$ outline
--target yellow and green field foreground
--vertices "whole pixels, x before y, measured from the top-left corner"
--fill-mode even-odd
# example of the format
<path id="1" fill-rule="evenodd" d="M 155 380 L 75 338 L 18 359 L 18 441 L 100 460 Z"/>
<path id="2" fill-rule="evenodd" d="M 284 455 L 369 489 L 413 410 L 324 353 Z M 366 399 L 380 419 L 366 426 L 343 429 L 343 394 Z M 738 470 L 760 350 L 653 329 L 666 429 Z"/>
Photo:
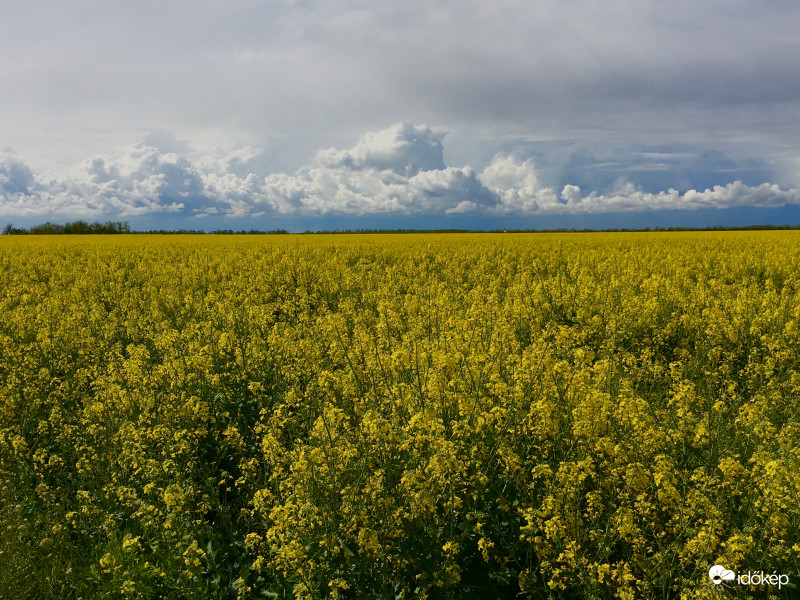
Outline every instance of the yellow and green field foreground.
<path id="1" fill-rule="evenodd" d="M 0 597 L 25 599 L 458 598 L 652 598 L 795 597 L 800 555 L 800 232 L 258 236 L 2 236 L 0 247 Z M 707 573 L 716 563 L 737 573 L 758 570 L 791 576 L 788 585 L 715 585 Z"/>

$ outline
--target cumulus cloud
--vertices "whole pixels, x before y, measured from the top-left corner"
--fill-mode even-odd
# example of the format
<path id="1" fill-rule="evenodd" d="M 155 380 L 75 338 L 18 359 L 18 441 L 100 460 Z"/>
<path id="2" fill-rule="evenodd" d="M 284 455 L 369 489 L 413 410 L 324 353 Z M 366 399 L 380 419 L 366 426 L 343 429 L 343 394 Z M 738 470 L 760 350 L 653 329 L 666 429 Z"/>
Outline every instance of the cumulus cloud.
<path id="1" fill-rule="evenodd" d="M 196 164 L 191 158 L 157 148 L 148 141 L 141 141 L 131 146 L 107 155 L 93 157 L 59 173 L 35 174 L 17 159 L 5 157 L 0 161 L 0 214 L 11 216 L 97 217 L 126 217 L 162 213 L 179 213 L 193 215 L 224 213 L 243 215 L 250 213 L 241 206 L 251 205 L 260 188 L 252 174 L 242 177 L 227 171 L 241 162 L 241 150 L 222 159 L 217 155 L 208 156 Z"/>
<path id="2" fill-rule="evenodd" d="M 467 198 L 477 208 L 480 203 L 489 206 L 493 199 L 491 194 L 477 181 L 474 170 L 468 167 L 421 171 L 410 177 L 389 170 L 365 169 L 334 169 L 323 165 L 301 169 L 294 175 L 279 174 L 266 177 L 265 183 L 265 200 L 280 212 L 319 215 L 331 213 L 350 214 L 373 214 L 380 213 L 421 214 L 442 213 L 460 206 L 463 212 L 465 205 L 461 203 Z"/>
<path id="3" fill-rule="evenodd" d="M 314 216 L 329 215 L 435 215 L 473 213 L 499 215 L 583 214 L 659 210 L 741 207 L 777 207 L 800 203 L 800 189 L 785 189 L 771 183 L 751 186 L 738 181 L 701 190 L 648 192 L 622 177 L 604 191 L 586 190 L 572 183 L 556 187 L 544 184 L 534 159 L 498 152 L 486 167 L 478 171 L 469 166 L 446 166 L 444 158 L 444 133 L 423 125 L 398 123 L 384 130 L 363 135 L 351 148 L 319 150 L 310 164 L 292 173 L 256 174 L 260 150 L 250 147 L 200 152 L 162 132 L 111 154 L 96 156 L 57 174 L 36 173 L 10 151 L 0 155 L 0 216 L 24 216 L 122 218 L 171 212 L 189 218 L 213 215 L 235 217 L 270 215 Z"/>
<path id="4" fill-rule="evenodd" d="M 537 175 L 536 167 L 531 159 L 521 161 L 508 154 L 498 153 L 477 178 L 496 195 L 498 202 L 490 210 L 503 214 L 568 214 L 622 212 L 657 210 L 693 210 L 707 208 L 754 207 L 771 208 L 800 203 L 800 189 L 783 189 L 776 184 L 766 183 L 756 186 L 749 186 L 737 181 L 724 185 L 717 185 L 702 191 L 691 189 L 682 194 L 673 188 L 655 193 L 645 192 L 642 188 L 623 178 L 619 179 L 605 192 L 592 191 L 585 195 L 579 186 L 567 184 L 558 192 L 555 188 L 542 185 Z"/>
<path id="5" fill-rule="evenodd" d="M 344 150 L 331 149 L 318 152 L 316 159 L 321 166 L 333 168 L 388 170 L 411 177 L 422 171 L 444 170 L 443 143 L 444 134 L 437 132 L 426 126 L 415 126 L 409 123 L 397 123 L 384 130 L 365 134 L 352 149 Z"/>
<path id="6" fill-rule="evenodd" d="M 5 151 L 0 157 L 0 196 L 10 196 L 28 193 L 34 185 L 34 176 L 30 169 L 10 151 Z"/>
<path id="7" fill-rule="evenodd" d="M 562 192 L 564 210 L 555 210 L 549 206 L 544 212 L 567 213 L 592 213 L 625 212 L 655 210 L 694 210 L 708 208 L 715 208 L 719 209 L 744 206 L 766 208 L 773 208 L 800 203 L 800 190 L 796 189 L 785 190 L 774 184 L 766 183 L 756 186 L 748 186 L 739 181 L 732 182 L 724 186 L 718 185 L 703 191 L 689 190 L 682 194 L 674 189 L 653 193 L 644 192 L 641 188 L 627 181 L 619 181 L 615 189 L 603 194 L 593 192 L 583 197 L 574 186 L 565 186 Z"/>
<path id="8" fill-rule="evenodd" d="M 558 196 L 552 188 L 541 186 L 532 158 L 520 162 L 511 155 L 498 153 L 481 173 L 478 179 L 497 196 L 498 200 L 494 210 L 509 213 L 532 213 L 544 211 L 558 204 Z"/>
<path id="9" fill-rule="evenodd" d="M 444 135 L 426 126 L 416 126 L 406 123 L 398 123 L 382 131 L 365 135 L 349 150 L 328 149 L 318 152 L 313 165 L 298 170 L 294 175 L 278 174 L 265 177 L 265 200 L 280 212 L 318 215 L 331 213 L 360 214 L 396 213 L 401 214 L 434 214 L 464 212 L 492 206 L 495 200 L 494 195 L 482 185 L 471 167 L 448 167 L 444 164 L 442 141 Z"/>

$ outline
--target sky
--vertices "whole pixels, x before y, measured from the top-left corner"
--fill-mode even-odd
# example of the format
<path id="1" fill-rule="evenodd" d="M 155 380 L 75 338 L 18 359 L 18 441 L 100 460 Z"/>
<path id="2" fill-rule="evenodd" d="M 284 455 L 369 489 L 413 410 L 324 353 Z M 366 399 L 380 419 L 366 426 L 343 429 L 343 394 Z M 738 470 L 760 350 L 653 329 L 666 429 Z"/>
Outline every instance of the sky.
<path id="1" fill-rule="evenodd" d="M 352 1 L 338 0 L 136 0 L 2 0 L 0 16 L 0 222 L 24 226 L 46 222 L 126 220 L 135 228 L 332 230 L 382 228 L 590 228 L 800 224 L 800 4 L 792 0 L 528 0 Z"/>

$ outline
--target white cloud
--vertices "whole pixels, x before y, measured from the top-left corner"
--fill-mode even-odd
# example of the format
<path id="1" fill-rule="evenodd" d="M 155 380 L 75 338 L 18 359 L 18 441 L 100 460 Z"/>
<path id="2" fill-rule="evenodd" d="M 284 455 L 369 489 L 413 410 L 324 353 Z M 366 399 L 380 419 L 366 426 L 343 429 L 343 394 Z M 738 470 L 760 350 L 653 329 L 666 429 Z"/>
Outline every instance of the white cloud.
<path id="1" fill-rule="evenodd" d="M 746 206 L 750 207 L 771 208 L 783 207 L 789 204 L 800 204 L 800 189 L 783 189 L 774 184 L 766 183 L 756 186 L 748 186 L 739 181 L 732 182 L 724 186 L 718 185 L 703 191 L 689 190 L 682 194 L 673 189 L 656 193 L 648 193 L 629 182 L 623 181 L 618 183 L 615 189 L 605 194 L 593 192 L 581 198 L 575 186 L 565 186 L 561 196 L 567 201 L 563 206 L 564 210 L 544 210 L 550 213 L 593 213 L 626 212 L 657 210 L 694 210 L 708 208 L 720 209 Z"/>
<path id="2" fill-rule="evenodd" d="M 464 200 L 454 207 L 446 210 L 444 214 L 456 214 L 472 212 L 478 208 L 477 204 L 471 201 Z"/>
<path id="3" fill-rule="evenodd" d="M 491 200 L 491 195 L 479 184 L 472 169 L 468 167 L 421 171 L 410 177 L 389 170 L 340 168 L 318 166 L 300 169 L 294 176 L 282 174 L 268 176 L 265 181 L 265 201 L 281 213 L 318 214 L 332 213 L 347 214 L 371 214 L 382 213 L 419 214 L 442 213 L 460 204 L 465 198 L 478 199 L 485 204 Z"/>
<path id="4" fill-rule="evenodd" d="M 463 212 L 469 206 L 490 206 L 495 198 L 481 185 L 471 167 L 445 167 L 442 143 L 444 135 L 426 126 L 416 126 L 406 123 L 398 123 L 382 131 L 365 134 L 353 148 L 345 150 L 329 149 L 317 153 L 314 165 L 300 169 L 292 176 L 281 174 L 268 176 L 265 181 L 266 202 L 280 212 L 318 215 L 331 213 L 360 214 L 394 213 L 403 214 L 440 214 L 449 211 Z"/>
<path id="5" fill-rule="evenodd" d="M 478 178 L 486 187 L 497 195 L 499 202 L 495 208 L 500 212 L 511 213 L 532 213 L 546 211 L 558 203 L 558 196 L 552 188 L 542 186 L 539 181 L 533 161 L 529 159 L 519 163 L 512 155 L 498 153 L 492 160 L 489 166 L 482 171 Z"/>
<path id="6" fill-rule="evenodd" d="M 365 133 L 352 149 L 346 150 L 331 149 L 319 151 L 315 159 L 320 165 L 331 168 L 390 170 L 408 176 L 412 176 L 422 171 L 441 170 L 445 169 L 442 140 L 445 134 L 437 132 L 426 126 L 417 126 L 401 122 L 381 131 Z"/>
<path id="7" fill-rule="evenodd" d="M 0 197 L 0 214 L 25 216 L 46 215 L 70 217 L 134 216 L 144 214 L 180 211 L 196 199 L 197 192 L 203 189 L 201 178 L 188 161 L 173 154 L 162 155 L 156 149 L 140 143 L 110 156 L 92 158 L 56 175 L 46 176 L 33 176 L 25 189 L 12 194 L 4 193 Z M 7 169 L 8 162 L 4 160 L 2 169 Z"/>
<path id="8" fill-rule="evenodd" d="M 192 219 L 212 215 L 239 217 L 271 215 L 315 216 L 326 215 L 434 215 L 472 213 L 495 215 L 583 214 L 661 210 L 688 210 L 747 206 L 771 208 L 800 203 L 800 189 L 785 189 L 771 183 L 750 186 L 738 181 L 700 191 L 692 189 L 680 194 L 675 188 L 651 194 L 623 178 L 605 191 L 585 190 L 570 182 L 559 189 L 543 184 L 533 158 L 522 159 L 512 153 L 499 153 L 479 172 L 469 166 L 446 166 L 443 156 L 443 133 L 426 126 L 398 123 L 384 130 L 365 134 L 351 148 L 319 150 L 311 164 L 291 173 L 274 173 L 264 177 L 254 172 L 261 150 L 246 146 L 229 151 L 200 152 L 162 133 L 113 153 L 93 157 L 59 173 L 36 173 L 11 152 L 0 155 L 0 216 L 83 218 L 125 218 L 148 214 L 177 213 Z"/>
<path id="9" fill-rule="evenodd" d="M 748 186 L 739 181 L 700 191 L 691 189 L 682 194 L 673 189 L 656 193 L 649 193 L 625 179 L 619 179 L 605 194 L 593 191 L 584 196 L 579 186 L 566 184 L 559 194 L 555 189 L 541 184 L 532 160 L 519 161 L 511 155 L 498 153 L 478 177 L 485 186 L 496 194 L 499 201 L 493 208 L 495 212 L 513 214 L 567 214 L 623 212 L 658 210 L 692 210 L 706 208 L 725 208 L 741 206 L 771 208 L 800 203 L 800 189 L 783 189 L 776 184 L 764 183 L 758 186 Z"/>

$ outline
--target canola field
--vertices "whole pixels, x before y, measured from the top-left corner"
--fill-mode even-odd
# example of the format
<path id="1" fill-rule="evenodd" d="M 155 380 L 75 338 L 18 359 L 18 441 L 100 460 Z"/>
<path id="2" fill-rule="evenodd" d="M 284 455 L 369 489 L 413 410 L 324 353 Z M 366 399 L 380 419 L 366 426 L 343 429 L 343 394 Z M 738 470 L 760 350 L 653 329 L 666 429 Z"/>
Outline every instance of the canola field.
<path id="1" fill-rule="evenodd" d="M 786 232 L 255 236 L 4 236 L 0 240 L 0 597 L 26 599 L 217 599 L 674 598 L 797 597 L 800 541 L 800 233 Z M 712 583 L 708 570 L 715 564 L 736 572 L 763 572 L 758 583 Z"/>

